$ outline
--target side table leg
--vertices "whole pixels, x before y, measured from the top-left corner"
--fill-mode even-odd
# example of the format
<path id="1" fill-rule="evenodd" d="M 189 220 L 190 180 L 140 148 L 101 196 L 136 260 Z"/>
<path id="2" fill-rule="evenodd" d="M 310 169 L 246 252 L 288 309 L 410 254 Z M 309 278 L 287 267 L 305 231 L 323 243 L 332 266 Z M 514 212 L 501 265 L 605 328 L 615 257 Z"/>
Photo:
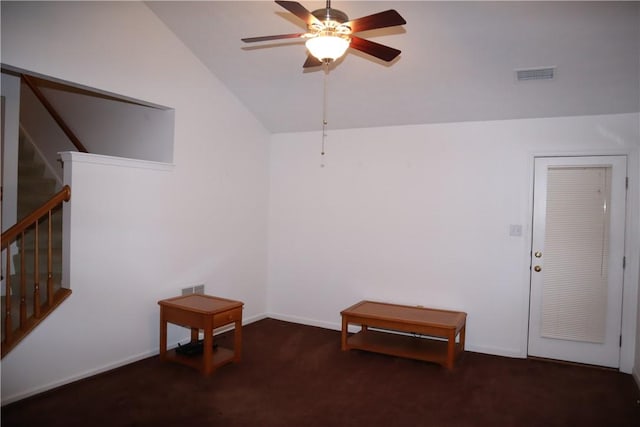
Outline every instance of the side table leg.
<path id="1" fill-rule="evenodd" d="M 466 325 L 463 325 L 460 331 L 460 350 L 462 353 L 465 349 L 465 335 Z"/>
<path id="2" fill-rule="evenodd" d="M 346 316 L 342 315 L 342 321 L 341 342 L 341 350 L 345 351 L 348 350 L 347 342 L 347 338 L 348 322 Z"/>
<path id="3" fill-rule="evenodd" d="M 208 375 L 213 372 L 213 328 L 211 324 L 209 324 L 204 328 L 203 351 L 203 374 Z M 212 322 L 210 319 L 208 323 Z"/>
<path id="4" fill-rule="evenodd" d="M 160 335 L 159 350 L 159 354 L 160 360 L 165 360 L 167 351 L 167 323 L 165 319 L 164 313 L 164 309 L 161 307 L 160 320 Z"/>

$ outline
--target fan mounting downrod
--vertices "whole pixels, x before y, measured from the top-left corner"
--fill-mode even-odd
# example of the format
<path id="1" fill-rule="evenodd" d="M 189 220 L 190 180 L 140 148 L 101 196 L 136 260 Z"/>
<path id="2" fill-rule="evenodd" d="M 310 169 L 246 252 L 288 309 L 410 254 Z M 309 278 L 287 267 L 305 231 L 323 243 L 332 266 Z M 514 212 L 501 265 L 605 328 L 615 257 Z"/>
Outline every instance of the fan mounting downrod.
<path id="1" fill-rule="evenodd" d="M 347 14 L 337 9 L 332 9 L 330 6 L 330 1 L 327 2 L 327 7 L 322 9 L 316 9 L 310 13 L 320 21 L 334 21 L 340 24 L 344 23 L 349 21 Z"/>

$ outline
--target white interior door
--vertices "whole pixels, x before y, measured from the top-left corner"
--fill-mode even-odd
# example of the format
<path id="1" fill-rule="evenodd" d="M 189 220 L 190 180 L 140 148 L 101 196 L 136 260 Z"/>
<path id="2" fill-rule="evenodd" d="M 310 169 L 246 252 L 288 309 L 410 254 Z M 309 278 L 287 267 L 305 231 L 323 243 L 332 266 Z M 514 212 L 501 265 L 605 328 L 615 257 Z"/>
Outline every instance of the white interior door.
<path id="1" fill-rule="evenodd" d="M 535 159 L 530 311 L 528 354 L 534 356 L 611 367 L 619 367 L 623 276 L 626 182 L 626 156 L 596 156 L 592 157 L 559 157 Z"/>

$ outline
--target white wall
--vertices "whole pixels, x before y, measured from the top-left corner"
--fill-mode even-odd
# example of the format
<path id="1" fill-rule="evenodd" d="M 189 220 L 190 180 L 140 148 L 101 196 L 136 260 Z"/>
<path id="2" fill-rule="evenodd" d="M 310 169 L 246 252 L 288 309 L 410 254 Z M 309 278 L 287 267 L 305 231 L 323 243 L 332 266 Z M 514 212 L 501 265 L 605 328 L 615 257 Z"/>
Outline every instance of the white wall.
<path id="1" fill-rule="evenodd" d="M 640 310 L 638 310 L 637 315 L 636 343 L 635 360 L 633 370 L 633 375 L 637 385 L 640 387 Z M 640 200 L 640 183 L 636 182 L 630 184 L 631 189 L 630 192 L 635 191 L 636 197 Z M 629 259 L 631 260 L 635 259 L 640 261 L 640 251 L 636 251 L 636 253 L 629 254 Z M 638 296 L 637 307 L 640 307 L 640 291 L 638 291 Z M 640 230 L 636 229 L 636 236 L 640 236 Z M 639 279 L 639 289 L 640 287 L 640 272 L 637 272 Z M 639 127 L 638 131 L 640 134 L 640 122 L 638 126 Z M 640 266 L 636 266 L 637 270 Z M 629 267 L 633 269 L 633 266 Z"/>
<path id="2" fill-rule="evenodd" d="M 0 156 L 3 162 L 2 173 L 2 183 L 3 187 L 2 202 L 3 206 L 2 213 L 2 231 L 5 231 L 15 223 L 17 219 L 17 191 L 18 169 L 19 129 L 18 123 L 20 99 L 20 81 L 18 77 L 4 73 L 0 73 L 2 95 L 4 102 L 3 120 L 5 121 L 2 131 L 2 152 Z"/>
<path id="3" fill-rule="evenodd" d="M 205 283 L 206 292 L 244 301 L 244 319 L 253 320 L 265 313 L 268 174 L 268 135 L 264 128 L 142 3 L 50 2 L 2 2 L 2 62 L 10 66 L 176 109 L 174 165 L 124 161 L 103 156 L 71 155 L 65 168 L 65 178 L 72 186 L 71 202 L 66 206 L 65 221 L 71 221 L 69 284 L 74 293 L 58 310 L 2 360 L 2 402 L 5 403 L 158 352 L 159 311 L 157 301 L 178 294 L 184 286 Z M 190 336 L 185 329 L 172 328 L 170 342 Z"/>
<path id="4" fill-rule="evenodd" d="M 626 274 L 623 363 L 627 371 L 633 363 L 638 277 L 638 168 L 639 114 L 350 130 L 328 133 L 326 168 L 320 168 L 320 133 L 273 135 L 269 160 L 268 134 L 235 98 L 202 66 L 144 5 L 137 3 L 2 3 L 2 62 L 12 66 L 176 109 L 174 166 L 68 153 L 64 178 L 72 184 L 72 201 L 66 206 L 65 219 L 73 225 L 68 248 L 72 268 L 68 275 L 73 293 L 69 300 L 2 361 L 2 402 L 5 403 L 158 352 L 158 300 L 175 294 L 185 285 L 205 283 L 207 292 L 245 301 L 245 318 L 252 320 L 268 313 L 275 317 L 339 329 L 339 310 L 362 298 L 467 310 L 469 350 L 522 357 L 526 346 L 531 167 L 534 154 L 630 154 L 632 184 L 637 189 L 630 195 L 630 264 Z M 509 224 L 523 224 L 523 237 L 509 237 Z M 173 328 L 170 342 L 189 335 Z"/>
<path id="5" fill-rule="evenodd" d="M 2 189 L 1 230 L 5 231 L 15 224 L 17 220 L 17 193 L 18 171 L 19 135 L 18 116 L 19 118 L 20 81 L 18 77 L 0 72 L 3 109 L 2 114 L 2 140 L 0 158 L 2 162 L 2 175 L 0 182 Z M 6 295 L 6 290 L 4 278 L 6 266 L 6 255 L 4 251 L 0 260 L 3 277 L 0 281 L 0 295 Z M 17 248 L 14 244 L 10 250 L 16 254 Z"/>
<path id="6" fill-rule="evenodd" d="M 469 350 L 509 356 L 525 357 L 528 315 L 530 233 L 533 159 L 535 155 L 629 154 L 630 176 L 633 188 L 629 195 L 627 235 L 628 239 L 621 368 L 629 373 L 633 365 L 637 320 L 636 315 L 639 237 L 638 212 L 639 114 L 463 123 L 336 131 L 328 132 L 326 167 L 320 168 L 321 132 L 273 135 L 272 139 L 269 238 L 268 311 L 273 317 L 340 329 L 340 311 L 362 298 L 467 311 L 467 346 Z M 510 224 L 523 225 L 523 236 L 515 237 L 509 235 Z"/>

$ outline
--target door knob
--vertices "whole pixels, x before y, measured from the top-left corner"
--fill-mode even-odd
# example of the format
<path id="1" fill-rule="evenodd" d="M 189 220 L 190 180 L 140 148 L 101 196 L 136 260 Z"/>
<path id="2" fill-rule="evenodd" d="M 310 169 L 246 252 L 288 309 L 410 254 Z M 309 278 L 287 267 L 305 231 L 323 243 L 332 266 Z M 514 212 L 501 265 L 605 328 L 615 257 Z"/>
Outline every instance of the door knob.
<path id="1" fill-rule="evenodd" d="M 537 265 L 535 266 L 534 267 L 534 271 L 539 272 L 542 270 L 541 266 Z"/>

